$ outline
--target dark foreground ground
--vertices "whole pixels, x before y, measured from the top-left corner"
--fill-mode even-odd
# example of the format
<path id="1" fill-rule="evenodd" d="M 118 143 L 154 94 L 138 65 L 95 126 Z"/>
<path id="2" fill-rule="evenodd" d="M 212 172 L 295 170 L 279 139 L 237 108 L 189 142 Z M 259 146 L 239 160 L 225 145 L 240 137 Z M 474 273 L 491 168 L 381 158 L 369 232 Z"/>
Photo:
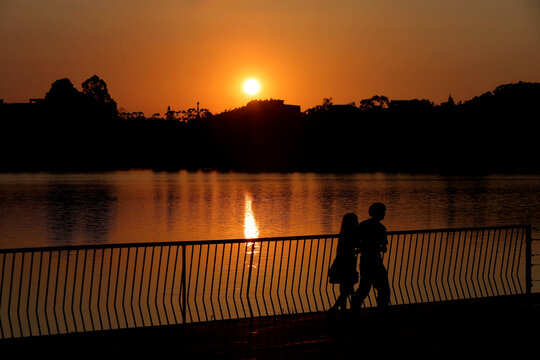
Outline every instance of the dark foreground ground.
<path id="1" fill-rule="evenodd" d="M 0 340 L 0 353 L 2 359 L 18 358 L 25 355 L 44 357 L 51 355 L 57 358 L 134 358 L 157 359 L 167 358 L 198 359 L 333 359 L 343 356 L 350 358 L 366 358 L 375 356 L 385 358 L 401 356 L 474 357 L 510 356 L 514 358 L 521 356 L 536 358 L 540 355 L 540 293 L 529 297 L 521 296 L 483 299 L 463 302 L 453 302 L 399 306 L 392 307 L 384 313 L 371 308 L 354 313 L 347 311 L 334 314 L 318 313 L 235 320 L 229 320 L 154 328 L 104 331 L 87 334 L 74 334 L 21 339 Z"/>

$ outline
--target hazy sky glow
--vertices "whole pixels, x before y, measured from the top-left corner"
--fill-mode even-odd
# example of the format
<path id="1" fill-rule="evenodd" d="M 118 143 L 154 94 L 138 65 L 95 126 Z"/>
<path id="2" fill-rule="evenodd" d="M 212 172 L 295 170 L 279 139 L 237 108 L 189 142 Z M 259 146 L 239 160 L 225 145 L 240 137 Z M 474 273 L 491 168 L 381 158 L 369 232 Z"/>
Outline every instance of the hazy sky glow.
<path id="1" fill-rule="evenodd" d="M 118 105 L 128 111 L 163 112 L 170 106 L 175 109 L 194 107 L 197 101 L 214 113 L 243 105 L 251 99 L 242 89 L 244 81 L 253 77 L 260 81 L 261 89 L 256 98 L 277 98 L 301 105 L 303 110 L 321 103 L 324 97 L 333 97 L 335 103 L 347 103 L 380 94 L 393 99 L 427 98 L 438 104 L 451 94 L 457 100 L 466 100 L 501 84 L 520 81 L 540 81 L 540 3 L 536 0 L 332 0 L 165 0 L 157 1 L 135 0 L 0 0 L 0 98 L 7 102 L 26 101 L 30 98 L 43 97 L 54 80 L 68 76 L 78 89 L 83 81 L 95 73 L 104 79 Z"/>

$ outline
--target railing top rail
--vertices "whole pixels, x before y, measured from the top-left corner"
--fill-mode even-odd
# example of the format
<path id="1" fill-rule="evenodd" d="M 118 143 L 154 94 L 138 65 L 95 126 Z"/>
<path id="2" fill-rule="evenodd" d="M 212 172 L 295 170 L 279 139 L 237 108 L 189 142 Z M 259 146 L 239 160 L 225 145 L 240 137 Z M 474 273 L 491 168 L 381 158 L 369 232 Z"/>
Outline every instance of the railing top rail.
<path id="1" fill-rule="evenodd" d="M 0 254 L 23 252 L 35 252 L 50 251 L 48 252 L 74 250 L 97 249 L 124 248 L 166 246 L 181 246 L 219 244 L 240 243 L 294 240 L 315 239 L 326 240 L 336 238 L 339 234 L 324 234 L 320 235 L 291 236 L 277 237 L 271 237 L 251 239 L 233 239 L 211 240 L 172 241 L 164 242 L 125 243 L 107 244 L 99 244 L 67 245 L 61 246 L 49 246 L 22 248 L 18 248 L 0 249 Z M 477 231 L 515 229 L 526 229 L 531 227 L 531 225 L 506 225 L 502 226 L 467 227 L 457 228 L 449 228 L 431 229 L 411 230 L 389 231 L 386 233 L 390 236 L 410 234 L 435 233 Z"/>

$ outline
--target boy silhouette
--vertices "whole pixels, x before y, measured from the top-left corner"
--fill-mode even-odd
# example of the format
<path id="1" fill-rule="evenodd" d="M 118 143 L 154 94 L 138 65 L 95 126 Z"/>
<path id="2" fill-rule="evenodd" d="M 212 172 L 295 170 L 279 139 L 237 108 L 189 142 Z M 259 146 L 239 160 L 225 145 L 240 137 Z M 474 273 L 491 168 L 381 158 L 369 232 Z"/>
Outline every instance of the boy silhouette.
<path id="1" fill-rule="evenodd" d="M 386 211 L 386 207 L 383 203 L 376 202 L 369 207 L 369 211 L 370 218 L 361 222 L 358 226 L 358 233 L 360 244 L 358 252 L 361 254 L 360 261 L 360 283 L 351 300 L 351 308 L 356 310 L 360 308 L 364 300 L 368 295 L 373 285 L 377 292 L 377 307 L 384 308 L 388 306 L 390 301 L 390 291 L 387 272 L 382 262 L 382 258 L 381 253 L 386 253 L 388 242 L 386 232 L 386 227 L 380 222 L 384 219 Z"/>

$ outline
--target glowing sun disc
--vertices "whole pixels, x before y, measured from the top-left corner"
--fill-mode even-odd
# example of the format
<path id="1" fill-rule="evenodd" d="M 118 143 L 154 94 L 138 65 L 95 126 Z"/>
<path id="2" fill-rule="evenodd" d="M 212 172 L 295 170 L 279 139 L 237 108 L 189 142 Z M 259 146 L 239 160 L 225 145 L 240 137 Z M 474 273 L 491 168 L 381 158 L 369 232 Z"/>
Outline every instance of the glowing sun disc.
<path id="1" fill-rule="evenodd" d="M 257 80 L 253 79 L 250 79 L 245 81 L 243 87 L 245 92 L 250 95 L 254 95 L 255 94 L 259 91 L 260 87 L 260 86 Z"/>

